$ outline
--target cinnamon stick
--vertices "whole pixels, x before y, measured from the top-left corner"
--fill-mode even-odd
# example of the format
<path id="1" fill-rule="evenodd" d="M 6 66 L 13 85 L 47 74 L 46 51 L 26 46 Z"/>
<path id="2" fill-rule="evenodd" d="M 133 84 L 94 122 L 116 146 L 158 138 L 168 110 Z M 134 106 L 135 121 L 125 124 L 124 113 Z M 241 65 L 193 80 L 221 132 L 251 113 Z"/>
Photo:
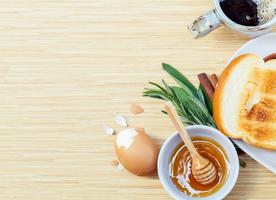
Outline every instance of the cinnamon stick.
<path id="1" fill-rule="evenodd" d="M 201 73 L 197 75 L 200 82 L 200 83 L 203 87 L 210 99 L 212 99 L 214 92 L 214 88 L 211 83 L 206 73 Z"/>
<path id="2" fill-rule="evenodd" d="M 214 91 L 217 86 L 218 82 L 218 78 L 216 74 L 211 74 L 209 77 L 209 79 L 214 89 Z"/>
<path id="3" fill-rule="evenodd" d="M 274 59 L 276 59 L 276 53 L 273 53 L 265 57 L 264 58 L 263 60 L 266 62 L 269 60 Z"/>

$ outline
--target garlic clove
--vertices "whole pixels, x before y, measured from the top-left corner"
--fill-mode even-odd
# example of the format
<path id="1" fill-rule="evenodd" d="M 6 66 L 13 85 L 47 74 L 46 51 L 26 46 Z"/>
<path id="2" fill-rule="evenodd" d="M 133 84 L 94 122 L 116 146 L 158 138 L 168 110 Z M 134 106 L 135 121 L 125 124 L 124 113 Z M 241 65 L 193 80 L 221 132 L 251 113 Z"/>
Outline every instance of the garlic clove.
<path id="1" fill-rule="evenodd" d="M 115 131 L 112 127 L 106 126 L 108 125 L 103 124 L 102 126 L 104 131 L 107 135 L 114 135 Z"/>
<path id="2" fill-rule="evenodd" d="M 136 103 L 132 103 L 130 109 L 132 113 L 136 115 L 144 112 L 144 110 L 140 105 Z"/>
<path id="3" fill-rule="evenodd" d="M 122 115 L 116 115 L 115 118 L 115 122 L 119 125 L 123 127 L 127 127 L 128 125 L 127 126 L 127 122 L 126 118 Z"/>

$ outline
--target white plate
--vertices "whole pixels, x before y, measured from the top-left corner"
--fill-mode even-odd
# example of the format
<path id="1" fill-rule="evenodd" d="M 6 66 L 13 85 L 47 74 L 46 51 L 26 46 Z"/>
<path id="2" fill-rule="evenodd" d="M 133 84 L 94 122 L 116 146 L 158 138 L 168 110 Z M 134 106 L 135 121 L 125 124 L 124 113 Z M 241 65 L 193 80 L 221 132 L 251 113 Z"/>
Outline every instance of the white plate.
<path id="1" fill-rule="evenodd" d="M 233 59 L 239 55 L 246 53 L 253 53 L 258 55 L 262 57 L 264 57 L 272 53 L 276 53 L 276 33 L 271 33 L 255 39 L 251 40 L 244 45 L 237 51 L 233 54 L 228 63 Z M 233 140 L 240 148 L 258 162 L 274 173 L 276 174 L 276 151 L 271 151 L 255 147 L 240 140 Z"/>

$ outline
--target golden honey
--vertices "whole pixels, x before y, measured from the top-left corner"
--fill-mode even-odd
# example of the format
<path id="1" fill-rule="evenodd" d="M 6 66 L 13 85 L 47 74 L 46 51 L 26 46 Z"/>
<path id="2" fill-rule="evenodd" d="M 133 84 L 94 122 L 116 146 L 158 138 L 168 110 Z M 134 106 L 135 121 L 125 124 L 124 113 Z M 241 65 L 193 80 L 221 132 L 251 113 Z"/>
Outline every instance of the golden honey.
<path id="1" fill-rule="evenodd" d="M 170 166 L 170 176 L 172 181 L 177 188 L 184 193 L 189 196 L 194 197 L 203 197 L 208 196 L 214 193 L 219 190 L 222 186 L 228 174 L 228 160 L 226 155 L 221 145 L 214 141 L 208 138 L 202 137 L 193 137 L 192 139 L 194 145 L 200 154 L 204 157 L 208 159 L 213 163 L 216 168 L 217 172 L 216 179 L 211 183 L 207 185 L 203 185 L 196 181 L 191 172 L 192 159 L 188 150 L 186 146 L 182 143 L 176 147 L 171 159 Z"/>

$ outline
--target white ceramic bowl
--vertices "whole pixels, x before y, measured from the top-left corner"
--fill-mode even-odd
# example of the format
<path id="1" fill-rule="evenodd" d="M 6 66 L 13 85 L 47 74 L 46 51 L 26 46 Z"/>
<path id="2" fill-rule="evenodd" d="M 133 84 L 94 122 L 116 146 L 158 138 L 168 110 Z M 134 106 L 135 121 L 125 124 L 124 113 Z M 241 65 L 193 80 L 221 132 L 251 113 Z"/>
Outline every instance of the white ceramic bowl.
<path id="1" fill-rule="evenodd" d="M 220 200 L 227 196 L 233 188 L 237 180 L 239 172 L 239 162 L 237 153 L 233 144 L 227 137 L 217 130 L 213 128 L 207 126 L 199 125 L 192 126 L 188 126 L 186 129 L 188 133 L 192 136 L 197 136 L 206 137 L 216 141 L 223 147 L 226 154 L 228 158 L 228 174 L 224 183 L 222 187 L 218 191 L 211 195 L 207 197 L 190 197 L 186 195 L 182 192 L 178 190 L 174 184 L 173 184 L 169 175 L 169 164 L 173 153 L 176 147 L 181 143 L 181 139 L 179 135 L 175 133 L 168 138 L 163 145 L 160 151 L 158 161 L 158 175 L 161 182 L 164 188 L 169 194 L 172 197 L 177 200 L 183 199 L 188 200 Z"/>

